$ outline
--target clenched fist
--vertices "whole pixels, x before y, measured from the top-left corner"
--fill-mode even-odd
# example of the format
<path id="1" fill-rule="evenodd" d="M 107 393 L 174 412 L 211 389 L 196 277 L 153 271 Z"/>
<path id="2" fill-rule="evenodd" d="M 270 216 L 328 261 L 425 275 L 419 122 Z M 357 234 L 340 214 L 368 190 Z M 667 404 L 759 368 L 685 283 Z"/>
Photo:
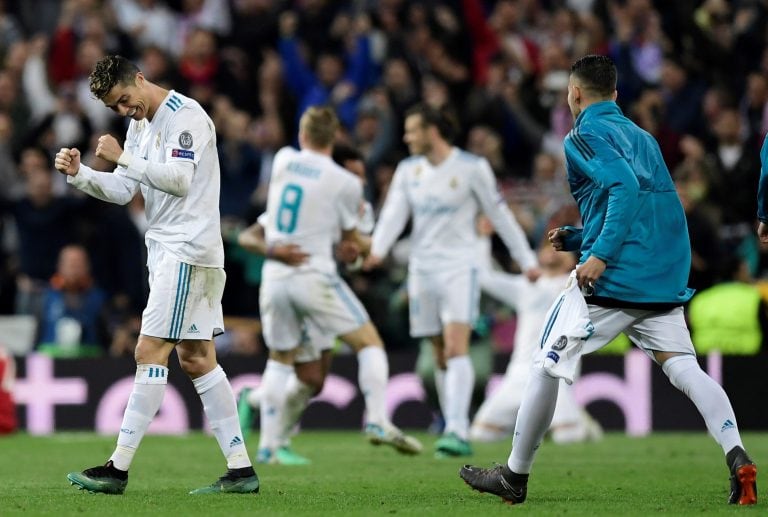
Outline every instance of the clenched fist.
<path id="1" fill-rule="evenodd" d="M 57 170 L 69 176 L 74 176 L 78 173 L 80 166 L 80 151 L 75 148 L 61 148 L 59 152 L 56 153 L 54 164 Z"/>
<path id="2" fill-rule="evenodd" d="M 116 138 L 109 134 L 99 137 L 97 146 L 95 152 L 96 156 L 116 164 L 118 160 L 123 152 L 123 150 L 120 146 Z"/>

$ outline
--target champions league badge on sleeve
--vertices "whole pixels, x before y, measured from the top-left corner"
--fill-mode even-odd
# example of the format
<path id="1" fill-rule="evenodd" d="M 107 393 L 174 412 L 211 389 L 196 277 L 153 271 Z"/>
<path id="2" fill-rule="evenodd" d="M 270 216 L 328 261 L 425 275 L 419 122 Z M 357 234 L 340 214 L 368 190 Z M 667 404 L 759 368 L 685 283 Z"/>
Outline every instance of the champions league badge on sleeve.
<path id="1" fill-rule="evenodd" d="M 193 137 L 189 131 L 183 131 L 179 136 L 179 145 L 184 149 L 190 149 L 193 145 Z"/>

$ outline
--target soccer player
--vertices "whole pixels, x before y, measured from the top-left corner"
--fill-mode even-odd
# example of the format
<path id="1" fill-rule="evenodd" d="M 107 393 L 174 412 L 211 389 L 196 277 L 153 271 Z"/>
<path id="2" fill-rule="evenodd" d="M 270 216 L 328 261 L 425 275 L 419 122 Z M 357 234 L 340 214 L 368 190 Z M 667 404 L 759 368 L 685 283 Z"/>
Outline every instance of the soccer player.
<path id="1" fill-rule="evenodd" d="M 622 331 L 657 363 L 675 386 L 693 401 L 711 434 L 723 450 L 730 475 L 729 503 L 756 504 L 756 467 L 744 450 L 731 404 L 724 390 L 699 367 L 681 307 L 694 293 L 687 286 L 691 257 L 685 214 L 656 140 L 623 115 L 616 103 L 616 65 L 606 56 L 588 55 L 572 64 L 568 88 L 568 103 L 575 120 L 565 142 L 568 181 L 582 217 L 583 229 L 564 227 L 550 231 L 549 238 L 556 250 L 581 250 L 580 262 L 563 294 L 554 302 L 541 335 L 541 344 L 518 415 L 511 453 L 506 464 L 487 469 L 466 465 L 459 474 L 472 488 L 497 495 L 510 503 L 522 503 L 526 498 L 527 482 L 536 451 L 552 417 L 561 377 L 568 378 L 569 371 L 582 355 L 599 349 Z"/>
<path id="2" fill-rule="evenodd" d="M 266 442 L 266 435 L 262 433 L 261 438 L 265 440 L 258 449 L 256 462 L 290 465 L 307 465 L 310 460 L 296 453 L 290 446 L 291 432 L 312 397 L 321 392 L 330 367 L 335 336 L 323 334 L 311 321 L 307 319 L 300 347 L 295 358 L 294 371 L 287 382 L 285 408 L 275 441 L 276 446 L 270 447 Z M 265 256 L 269 253 L 271 259 L 295 266 L 303 264 L 309 256 L 294 244 L 276 244 L 268 251 L 264 235 L 264 225 L 267 216 L 263 213 L 259 220 L 241 233 L 237 239 L 243 248 L 253 253 Z M 240 393 L 238 405 L 241 426 L 245 435 L 253 422 L 253 410 L 261 406 L 263 391 L 262 385 L 255 389 L 245 388 Z M 365 181 L 365 169 L 362 155 L 355 149 L 343 144 L 334 144 L 332 157 L 335 162 Z M 358 230 L 365 235 L 373 230 L 373 211 L 369 202 L 364 201 L 359 213 Z M 347 242 L 342 243 L 344 249 L 337 249 L 337 254 L 343 262 L 355 262 L 359 257 L 357 246 Z M 404 442 L 386 442 L 393 446 L 415 444 L 415 439 L 409 439 Z M 420 452 L 421 446 L 397 449 L 405 453 Z M 368 434 L 374 444 L 381 444 L 378 434 Z M 364 372 L 360 372 L 359 378 L 363 378 Z M 365 348 L 356 352 L 364 352 Z"/>
<path id="3" fill-rule="evenodd" d="M 301 412 L 288 419 L 285 413 L 288 389 L 303 343 L 316 346 L 326 342 L 325 336 L 338 337 L 356 350 L 359 364 L 359 382 L 367 408 L 365 432 L 373 443 L 387 443 L 404 453 L 419 453 L 422 445 L 416 440 L 405 435 L 388 420 L 385 395 L 388 378 L 388 363 L 381 338 L 358 299 L 338 274 L 333 248 L 335 242 L 367 252 L 370 242 L 357 231 L 363 202 L 362 183 L 358 177 L 332 161 L 331 152 L 339 122 L 334 112 L 328 107 L 311 107 L 301 116 L 299 128 L 300 152 L 288 146 L 280 150 L 275 157 L 269 186 L 266 216 L 264 222 L 267 259 L 263 267 L 260 299 L 264 337 L 270 353 L 262 379 L 259 461 L 272 461 L 268 456 L 284 445 L 286 421 L 294 423 Z M 307 254 L 304 260 L 295 262 L 280 260 L 285 249 Z M 321 383 L 310 384 L 298 379 L 303 398 L 308 399 Z M 322 339 L 307 342 L 302 336 L 307 329 L 317 329 Z"/>
<path id="4" fill-rule="evenodd" d="M 224 255 L 218 208 L 219 170 L 215 131 L 212 121 L 196 101 L 173 90 L 167 90 L 147 80 L 134 64 L 120 56 L 110 55 L 99 61 L 90 75 L 90 91 L 114 112 L 131 119 L 123 149 L 112 135 L 100 136 L 95 155 L 116 165 L 112 173 L 98 172 L 80 162 L 80 150 L 63 148 L 56 154 L 55 165 L 72 185 L 98 199 L 119 204 L 127 204 L 139 190 L 145 199 L 149 228 L 146 234 L 150 291 L 135 352 L 137 367 L 134 386 L 124 416 L 115 451 L 105 465 L 67 474 L 71 483 L 89 491 L 120 494 L 126 489 L 129 466 L 148 426 L 161 405 L 168 378 L 168 357 L 176 349 L 181 367 L 192 380 L 228 467 L 226 474 L 211 485 L 189 492 L 193 494 L 259 492 L 259 480 L 252 466 L 242 438 L 234 395 L 223 369 L 217 364 L 213 337 L 223 332 L 222 297 L 225 282 Z"/>
<path id="5" fill-rule="evenodd" d="M 445 112 L 420 103 L 406 113 L 404 139 L 412 156 L 398 165 L 373 235 L 371 252 L 364 267 L 375 267 L 385 257 L 411 216 L 413 220 L 408 278 L 410 332 L 413 337 L 428 337 L 434 346 L 436 363 L 435 382 L 442 411 L 446 421 L 444 433 L 435 445 L 437 457 L 472 455 L 472 450 L 468 439 L 470 402 L 474 384 L 474 370 L 468 354 L 471 326 L 477 315 L 479 302 L 477 236 L 475 221 L 480 213 L 485 213 L 529 280 L 537 278 L 539 273 L 536 258 L 523 232 L 497 190 L 494 176 L 487 160 L 461 150 L 451 144 L 455 131 L 451 117 Z"/>
<path id="6" fill-rule="evenodd" d="M 470 430 L 470 438 L 475 441 L 496 441 L 511 435 L 526 384 L 528 380 L 534 355 L 538 348 L 537 338 L 549 307 L 565 286 L 569 275 L 576 264 L 575 254 L 556 252 L 547 241 L 539 247 L 538 254 L 541 276 L 534 282 L 530 282 L 522 275 L 516 275 L 494 270 L 491 263 L 490 237 L 481 240 L 482 255 L 487 258 L 482 261 L 480 276 L 481 291 L 514 309 L 517 316 L 514 346 L 507 369 L 499 386 L 481 405 L 474 416 Z M 550 430 L 552 441 L 560 444 L 599 440 L 602 436 L 602 429 L 575 400 L 571 386 L 562 380 Z M 493 230 L 486 218 L 482 217 L 478 224 L 481 235 L 490 235 Z"/>

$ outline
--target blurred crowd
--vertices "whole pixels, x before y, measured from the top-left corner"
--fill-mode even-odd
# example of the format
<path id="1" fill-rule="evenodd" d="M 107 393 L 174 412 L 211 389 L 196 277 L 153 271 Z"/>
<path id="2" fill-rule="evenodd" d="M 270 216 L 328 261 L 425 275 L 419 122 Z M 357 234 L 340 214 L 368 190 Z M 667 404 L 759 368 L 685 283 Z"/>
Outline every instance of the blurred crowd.
<path id="1" fill-rule="evenodd" d="M 407 155 L 402 138 L 404 111 L 419 100 L 452 110 L 462 127 L 456 144 L 488 159 L 509 202 L 534 247 L 553 225 L 579 223 L 565 180 L 562 141 L 573 122 L 565 99 L 570 63 L 589 52 L 611 55 L 619 69 L 618 102 L 625 113 L 657 138 L 688 214 L 693 257 L 690 285 L 700 290 L 735 277 L 749 283 L 767 274 L 768 266 L 754 236 L 760 146 L 768 128 L 768 0 L 167 0 L 0 0 L 0 314 L 33 314 L 38 318 L 37 347 L 86 344 L 93 352 L 131 356 L 147 291 L 143 236 L 146 226 L 141 196 L 126 206 L 112 205 L 81 196 L 52 167 L 52 157 L 60 147 L 78 147 L 93 168 L 110 170 L 93 155 L 95 139 L 108 132 L 123 140 L 127 124 L 90 95 L 87 77 L 97 59 L 115 52 L 135 61 L 148 79 L 198 99 L 216 123 L 221 170 L 221 218 L 227 253 L 227 285 L 223 301 L 230 331 L 216 343 L 224 353 L 258 353 L 258 294 L 261 260 L 237 248 L 235 235 L 263 211 L 272 158 L 283 145 L 295 145 L 298 117 L 309 104 L 333 104 L 343 124 L 341 139 L 360 149 L 366 159 L 367 195 L 376 209 L 381 205 L 397 163 Z M 407 246 L 404 241 L 383 271 L 349 278 L 392 350 L 410 345 L 402 280 Z M 499 268 L 515 271 L 508 254 L 494 254 Z"/>

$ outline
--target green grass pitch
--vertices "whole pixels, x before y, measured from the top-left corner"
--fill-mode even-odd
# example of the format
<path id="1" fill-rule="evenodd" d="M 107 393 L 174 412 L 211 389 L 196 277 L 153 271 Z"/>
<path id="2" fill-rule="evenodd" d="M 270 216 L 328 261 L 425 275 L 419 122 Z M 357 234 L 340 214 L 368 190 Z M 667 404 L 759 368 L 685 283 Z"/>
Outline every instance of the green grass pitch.
<path id="1" fill-rule="evenodd" d="M 561 446 L 546 442 L 540 450 L 529 485 L 528 501 L 520 506 L 504 505 L 498 498 L 470 490 L 457 475 L 463 460 L 434 459 L 430 451 L 435 438 L 419 432 L 428 452 L 416 457 L 405 457 L 388 448 L 370 446 L 359 432 L 304 432 L 294 439 L 295 450 L 312 458 L 313 464 L 307 467 L 257 466 L 262 488 L 259 495 L 188 496 L 187 491 L 212 482 L 226 470 L 214 438 L 200 433 L 182 437 L 147 436 L 144 440 L 132 467 L 128 488 L 122 497 L 88 493 L 69 486 L 65 474 L 104 462 L 113 449 L 114 438 L 77 432 L 37 438 L 21 434 L 0 439 L 0 515 L 89 515 L 100 516 L 329 515 L 347 516 L 390 515 L 444 516 L 509 515 L 623 516 L 632 515 L 766 515 L 766 502 L 759 499 L 757 507 L 727 506 L 728 475 L 720 449 L 705 433 L 665 433 L 637 439 L 610 432 L 601 443 Z M 509 442 L 476 445 L 472 463 L 486 465 L 507 460 Z M 768 434 L 744 433 L 745 444 L 758 465 L 768 465 Z M 759 478 L 758 495 L 765 493 L 766 482 Z M 249 439 L 250 453 L 255 452 L 256 440 Z"/>

